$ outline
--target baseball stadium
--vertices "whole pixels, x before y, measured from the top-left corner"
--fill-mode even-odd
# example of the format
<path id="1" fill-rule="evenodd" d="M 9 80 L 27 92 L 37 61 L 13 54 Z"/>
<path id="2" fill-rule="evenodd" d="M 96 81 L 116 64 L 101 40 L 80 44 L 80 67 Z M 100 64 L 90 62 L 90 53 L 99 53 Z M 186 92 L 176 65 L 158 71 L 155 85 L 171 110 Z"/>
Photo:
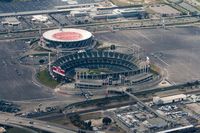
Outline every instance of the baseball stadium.
<path id="1" fill-rule="evenodd" d="M 89 48 L 93 43 L 93 35 L 88 31 L 80 29 L 66 28 L 64 29 L 57 29 L 46 31 L 43 35 L 41 41 L 42 39 L 42 46 L 44 47 L 58 49 L 74 50 L 78 49 Z"/>
<path id="2" fill-rule="evenodd" d="M 88 51 L 78 52 L 66 55 L 59 58 L 54 62 L 51 64 L 50 71 L 51 75 L 55 78 L 59 78 L 62 77 L 75 80 L 75 86 L 79 88 L 101 88 L 105 85 L 123 84 L 126 83 L 133 85 L 134 84 L 138 84 L 146 82 L 152 80 L 154 75 L 150 72 L 150 65 L 145 61 L 144 65 L 143 66 L 139 66 L 140 59 L 139 61 L 135 56 L 131 54 L 127 54 L 113 51 L 108 51 L 96 50 L 94 51 Z"/>

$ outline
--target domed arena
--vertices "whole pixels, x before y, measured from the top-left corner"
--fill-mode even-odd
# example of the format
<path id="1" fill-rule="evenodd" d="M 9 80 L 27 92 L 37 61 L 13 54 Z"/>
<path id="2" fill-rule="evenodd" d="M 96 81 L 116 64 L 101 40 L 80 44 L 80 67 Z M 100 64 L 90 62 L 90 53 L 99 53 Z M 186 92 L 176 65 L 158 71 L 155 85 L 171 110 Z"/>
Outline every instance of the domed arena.
<path id="1" fill-rule="evenodd" d="M 43 32 L 42 40 L 42 44 L 44 47 L 51 48 L 69 49 L 71 50 L 76 49 L 88 48 L 89 47 L 93 44 L 93 36 L 91 32 L 84 30 L 80 29 L 66 28 L 64 29 L 56 29 L 48 31 L 44 33 Z"/>

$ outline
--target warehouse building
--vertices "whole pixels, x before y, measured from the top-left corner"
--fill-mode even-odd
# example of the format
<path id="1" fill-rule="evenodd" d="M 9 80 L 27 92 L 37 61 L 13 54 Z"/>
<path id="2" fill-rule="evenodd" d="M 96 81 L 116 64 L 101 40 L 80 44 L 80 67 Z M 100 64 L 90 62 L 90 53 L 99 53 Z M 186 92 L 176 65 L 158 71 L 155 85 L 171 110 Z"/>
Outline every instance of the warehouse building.
<path id="1" fill-rule="evenodd" d="M 176 95 L 164 97 L 161 98 L 157 96 L 158 97 L 153 97 L 153 103 L 158 105 L 161 104 L 167 104 L 177 102 L 183 101 L 187 99 L 186 95 L 184 94 L 178 94 L 180 95 Z"/>

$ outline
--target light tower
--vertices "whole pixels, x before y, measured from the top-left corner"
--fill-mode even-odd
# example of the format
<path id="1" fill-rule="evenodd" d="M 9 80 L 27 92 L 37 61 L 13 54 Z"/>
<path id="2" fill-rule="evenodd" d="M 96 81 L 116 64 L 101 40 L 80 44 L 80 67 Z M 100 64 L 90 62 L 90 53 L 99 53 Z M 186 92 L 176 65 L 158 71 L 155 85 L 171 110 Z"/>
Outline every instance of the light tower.
<path id="1" fill-rule="evenodd" d="M 150 60 L 148 56 L 146 58 L 146 71 L 148 74 L 150 67 Z"/>
<path id="2" fill-rule="evenodd" d="M 63 31 L 63 28 L 60 24 L 59 27 L 60 31 Z"/>
<path id="3" fill-rule="evenodd" d="M 162 16 L 162 26 L 164 30 L 166 28 L 165 21 L 165 20 Z"/>
<path id="4" fill-rule="evenodd" d="M 42 28 L 40 23 L 39 30 L 39 34 L 41 37 L 42 32 Z"/>
<path id="5" fill-rule="evenodd" d="M 48 56 L 48 67 L 50 73 L 51 67 L 51 58 L 50 60 L 51 53 L 49 51 Z"/>

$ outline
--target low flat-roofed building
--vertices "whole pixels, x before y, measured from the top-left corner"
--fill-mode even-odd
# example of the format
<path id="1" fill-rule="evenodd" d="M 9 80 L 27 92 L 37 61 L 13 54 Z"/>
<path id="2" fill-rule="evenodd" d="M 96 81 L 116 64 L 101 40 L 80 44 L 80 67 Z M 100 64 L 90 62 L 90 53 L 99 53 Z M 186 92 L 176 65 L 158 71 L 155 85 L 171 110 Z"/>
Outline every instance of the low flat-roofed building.
<path id="1" fill-rule="evenodd" d="M 149 128 L 163 128 L 168 126 L 168 123 L 164 120 L 160 118 L 151 118 L 153 119 L 148 119 L 147 121 L 147 125 L 145 125 Z"/>
<path id="2" fill-rule="evenodd" d="M 186 100 L 187 98 L 188 97 L 184 94 L 178 94 L 180 95 L 176 95 L 164 97 L 160 98 L 161 97 L 153 97 L 153 102 L 156 104 L 165 104 L 177 102 Z"/>
<path id="3" fill-rule="evenodd" d="M 95 20 L 106 19 L 115 19 L 119 17 L 120 17 L 119 14 L 116 13 L 116 12 L 109 10 L 107 11 L 102 11 L 94 12 L 90 13 L 90 17 Z"/>
<path id="4" fill-rule="evenodd" d="M 68 1 L 66 2 L 70 5 L 77 5 L 79 3 L 75 0 L 65 0 L 63 1 Z"/>
<path id="5" fill-rule="evenodd" d="M 117 9 L 113 10 L 118 14 L 119 14 L 124 17 L 138 17 L 138 15 L 141 15 L 145 13 L 146 12 L 144 8 L 142 7 L 133 7 L 135 8 L 131 8 Z"/>
<path id="6" fill-rule="evenodd" d="M 4 18 L 4 20 L 0 23 L 5 24 L 16 26 L 20 24 L 20 21 L 15 17 L 8 17 Z"/>
<path id="7" fill-rule="evenodd" d="M 45 15 L 33 15 L 32 17 L 32 21 L 46 22 L 48 21 L 48 17 Z"/>
<path id="8" fill-rule="evenodd" d="M 145 115 L 141 113 L 137 113 L 136 115 L 135 113 L 135 117 L 139 120 L 142 121 L 146 119 L 146 115 Z"/>
<path id="9" fill-rule="evenodd" d="M 82 17 L 90 15 L 87 13 L 89 12 L 84 11 L 80 11 L 74 10 L 70 12 L 70 15 L 74 17 Z"/>

